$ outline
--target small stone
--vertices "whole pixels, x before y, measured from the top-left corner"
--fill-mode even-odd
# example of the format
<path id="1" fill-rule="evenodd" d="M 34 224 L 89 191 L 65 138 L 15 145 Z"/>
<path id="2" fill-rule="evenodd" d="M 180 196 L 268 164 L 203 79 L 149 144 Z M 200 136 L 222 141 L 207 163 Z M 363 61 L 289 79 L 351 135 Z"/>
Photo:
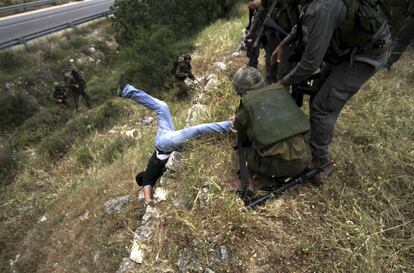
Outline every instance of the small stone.
<path id="1" fill-rule="evenodd" d="M 181 154 L 178 152 L 173 152 L 170 156 L 166 165 L 166 168 L 171 170 L 177 172 L 181 169 Z"/>
<path id="2" fill-rule="evenodd" d="M 227 249 L 223 244 L 222 246 L 220 246 L 214 251 L 210 252 L 209 256 L 208 254 L 208 259 L 210 263 L 215 263 L 220 262 L 226 265 L 228 265 L 229 261 L 229 257 Z"/>
<path id="3" fill-rule="evenodd" d="M 20 214 L 24 214 L 29 211 L 33 209 L 33 206 L 30 205 L 28 206 L 17 208 L 17 212 Z"/>
<path id="4" fill-rule="evenodd" d="M 145 117 L 142 121 L 143 124 L 149 126 L 147 125 L 151 125 L 153 123 L 154 119 L 154 118 L 150 116 L 146 116 L 148 117 Z"/>
<path id="5" fill-rule="evenodd" d="M 18 263 L 20 256 L 20 254 L 17 254 L 15 258 L 10 260 L 9 259 L 10 270 L 12 273 L 16 273 L 18 272 L 15 267 L 16 267 L 17 262 Z"/>
<path id="6" fill-rule="evenodd" d="M 226 265 L 228 265 L 229 261 L 229 257 L 228 252 L 226 246 L 223 245 L 219 247 L 218 250 L 220 260 Z"/>
<path id="7" fill-rule="evenodd" d="M 97 50 L 93 47 L 89 48 L 89 50 L 91 53 L 95 53 L 96 51 Z"/>
<path id="8" fill-rule="evenodd" d="M 218 71 L 226 71 L 227 69 L 227 65 L 225 63 L 221 62 L 217 62 L 213 64 L 212 69 Z"/>
<path id="9" fill-rule="evenodd" d="M 47 217 L 46 216 L 42 216 L 38 221 L 39 224 L 43 223 L 47 221 Z"/>
<path id="10" fill-rule="evenodd" d="M 139 193 L 138 197 L 138 201 L 143 201 L 144 199 L 144 193 L 142 189 Z"/>
<path id="11" fill-rule="evenodd" d="M 180 272 L 184 273 L 189 272 L 198 272 L 202 273 L 203 272 L 203 268 L 201 267 L 201 263 L 194 254 L 195 253 L 193 249 L 191 248 L 185 248 L 179 252 L 179 259 L 177 264 L 179 268 Z"/>
<path id="12" fill-rule="evenodd" d="M 155 201 L 158 202 L 165 201 L 167 198 L 168 192 L 162 188 L 161 187 L 157 187 L 155 190 L 154 197 Z"/>
<path id="13" fill-rule="evenodd" d="M 138 241 L 142 241 L 146 240 L 150 238 L 153 232 L 153 230 L 150 226 L 146 225 L 144 225 L 140 227 L 135 231 L 135 239 Z"/>
<path id="14" fill-rule="evenodd" d="M 216 273 L 214 271 L 209 268 L 205 268 L 203 272 L 204 273 Z"/>
<path id="15" fill-rule="evenodd" d="M 197 203 L 201 206 L 205 206 L 208 200 L 209 195 L 208 197 L 209 188 L 207 186 L 203 186 L 199 191 L 197 198 Z"/>
<path id="16" fill-rule="evenodd" d="M 151 219 L 159 219 L 160 215 L 159 211 L 154 207 L 149 205 L 148 207 L 147 205 L 146 211 L 143 217 L 142 218 L 142 223 L 144 224 L 148 223 Z"/>
<path id="17" fill-rule="evenodd" d="M 84 214 L 79 217 L 79 218 L 81 221 L 85 221 L 85 220 L 89 219 L 89 211 L 86 211 Z"/>
<path id="18" fill-rule="evenodd" d="M 136 139 L 140 139 L 141 137 L 141 132 L 137 129 L 134 129 L 126 131 L 126 136 Z"/>
<path id="19" fill-rule="evenodd" d="M 134 264 L 135 265 L 131 259 L 129 258 L 124 258 L 117 272 L 115 273 L 127 273 L 131 272 L 134 268 Z"/>
<path id="20" fill-rule="evenodd" d="M 124 208 L 129 202 L 129 196 L 123 196 L 109 201 L 105 203 L 104 208 L 104 212 L 107 214 L 112 214 L 116 213 L 119 214 L 122 208 Z"/>
<path id="21" fill-rule="evenodd" d="M 232 55 L 232 57 L 237 58 L 241 56 L 241 53 L 237 51 L 238 52 L 234 52 Z"/>
<path id="22" fill-rule="evenodd" d="M 131 260 L 136 263 L 141 264 L 142 264 L 144 256 L 140 246 L 139 246 L 138 242 L 134 241 L 131 252 L 130 256 L 130 260 Z"/>

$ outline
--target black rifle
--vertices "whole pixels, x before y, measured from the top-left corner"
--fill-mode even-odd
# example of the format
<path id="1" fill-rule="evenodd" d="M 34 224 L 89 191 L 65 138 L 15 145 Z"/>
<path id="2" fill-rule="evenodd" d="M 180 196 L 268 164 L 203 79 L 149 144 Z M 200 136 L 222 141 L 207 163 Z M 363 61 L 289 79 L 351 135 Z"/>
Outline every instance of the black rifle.
<path id="1" fill-rule="evenodd" d="M 262 37 L 265 27 L 269 27 L 274 29 L 277 31 L 283 31 L 283 34 L 286 35 L 288 34 L 283 30 L 283 28 L 278 25 L 271 17 L 272 13 L 274 10 L 279 0 L 273 0 L 273 2 L 262 24 L 261 24 L 255 40 L 253 45 L 253 49 L 257 48 Z"/>
<path id="2" fill-rule="evenodd" d="M 253 208 L 258 205 L 265 203 L 269 199 L 274 198 L 279 196 L 283 193 L 287 191 L 295 189 L 306 181 L 312 178 L 316 175 L 323 171 L 323 169 L 334 163 L 331 161 L 323 165 L 310 170 L 306 170 L 297 176 L 295 177 L 289 178 L 283 181 L 283 185 L 279 187 L 275 186 L 271 187 L 271 188 L 267 194 L 245 201 L 246 208 Z"/>

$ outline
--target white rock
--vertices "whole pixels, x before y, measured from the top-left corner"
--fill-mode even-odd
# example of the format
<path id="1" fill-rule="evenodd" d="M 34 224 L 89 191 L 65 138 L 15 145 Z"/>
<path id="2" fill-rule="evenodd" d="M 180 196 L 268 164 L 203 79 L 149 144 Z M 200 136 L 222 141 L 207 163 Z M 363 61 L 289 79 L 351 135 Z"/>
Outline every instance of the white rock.
<path id="1" fill-rule="evenodd" d="M 178 152 L 173 152 L 170 156 L 166 165 L 167 170 L 168 169 L 176 172 L 180 170 L 182 166 L 181 165 L 181 154 Z"/>
<path id="2" fill-rule="evenodd" d="M 125 207 L 129 202 L 129 196 L 123 196 L 109 201 L 105 203 L 104 208 L 104 212 L 107 214 L 120 213 L 121 209 Z"/>
<path id="3" fill-rule="evenodd" d="M 160 181 L 160 185 L 163 186 L 167 186 L 175 182 L 175 180 L 174 179 L 163 176 L 164 177 L 161 177 Z"/>
<path id="4" fill-rule="evenodd" d="M 226 71 L 227 69 L 227 65 L 223 62 L 217 62 L 213 64 L 212 69 L 218 71 Z"/>
<path id="5" fill-rule="evenodd" d="M 141 132 L 137 129 L 134 129 L 126 131 L 125 135 L 126 134 L 129 137 L 136 139 L 140 139 L 141 137 Z"/>
<path id="6" fill-rule="evenodd" d="M 188 111 L 188 116 L 186 120 L 186 126 L 193 126 L 199 123 L 200 123 L 201 119 L 206 116 L 209 112 L 209 108 L 207 105 L 199 104 L 194 104 Z"/>
<path id="7" fill-rule="evenodd" d="M 109 134 L 114 134 L 118 133 L 118 131 L 114 129 L 111 129 L 109 132 Z"/>
<path id="8" fill-rule="evenodd" d="M 140 246 L 139 246 L 138 242 L 134 241 L 133 244 L 131 251 L 130 258 L 130 260 L 134 261 L 135 263 L 142 264 L 144 256 Z"/>
<path id="9" fill-rule="evenodd" d="M 46 216 L 42 216 L 38 221 L 39 224 L 43 223 L 47 221 L 47 217 Z"/>
<path id="10" fill-rule="evenodd" d="M 150 116 L 146 116 L 148 117 L 145 117 L 142 121 L 143 124 L 148 126 L 149 125 L 153 123 L 154 119 L 154 118 Z"/>
<path id="11" fill-rule="evenodd" d="M 148 207 L 147 205 L 146 211 L 143 217 L 142 218 L 142 222 L 143 224 L 147 224 L 151 219 L 156 220 L 154 219 L 159 219 L 160 215 L 159 211 L 154 207 L 149 205 Z"/>
<path id="12" fill-rule="evenodd" d="M 140 242 L 144 241 L 148 239 L 152 236 L 153 232 L 153 228 L 147 225 L 142 225 L 144 226 L 140 226 L 135 232 L 135 240 L 139 242 Z"/>
<path id="13" fill-rule="evenodd" d="M 144 200 L 144 194 L 143 190 L 141 190 L 138 196 L 138 201 L 140 201 Z"/>
<path id="14" fill-rule="evenodd" d="M 237 51 L 238 52 L 234 52 L 232 55 L 232 57 L 237 58 L 241 56 L 241 53 Z"/>
<path id="15" fill-rule="evenodd" d="M 10 270 L 12 273 L 16 273 L 18 272 L 15 267 L 16 267 L 16 265 L 20 257 L 20 254 L 17 254 L 15 258 L 16 259 L 13 259 L 9 260 Z"/>
<path id="16" fill-rule="evenodd" d="M 84 214 L 79 217 L 79 218 L 81 221 L 85 221 L 85 220 L 89 219 L 89 211 L 86 211 Z"/>
<path id="17" fill-rule="evenodd" d="M 131 272 L 134 267 L 135 264 L 132 262 L 130 258 L 124 258 L 117 272 L 115 273 L 127 273 Z"/>
<path id="18" fill-rule="evenodd" d="M 91 53 L 95 53 L 96 51 L 97 50 L 93 47 L 89 48 L 89 50 Z"/>
<path id="19" fill-rule="evenodd" d="M 157 187 L 155 190 L 154 194 L 154 198 L 156 202 L 161 202 L 166 200 L 167 199 L 168 191 L 167 191 L 164 189 L 160 187 Z"/>
<path id="20" fill-rule="evenodd" d="M 218 87 L 220 83 L 216 75 L 213 74 L 206 77 L 206 82 L 205 86 L 204 91 L 208 93 L 209 92 L 213 91 Z"/>

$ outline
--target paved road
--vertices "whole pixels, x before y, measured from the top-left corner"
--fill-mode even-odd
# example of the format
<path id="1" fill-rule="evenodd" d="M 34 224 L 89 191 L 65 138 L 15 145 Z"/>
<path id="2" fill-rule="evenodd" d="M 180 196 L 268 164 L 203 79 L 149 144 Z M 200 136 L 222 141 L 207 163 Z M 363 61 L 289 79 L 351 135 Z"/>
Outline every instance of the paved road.
<path id="1" fill-rule="evenodd" d="M 6 17 L 0 19 L 0 43 L 21 37 L 35 32 L 44 30 L 51 27 L 60 25 L 64 23 L 67 23 L 102 12 L 108 11 L 110 7 L 114 2 L 114 0 L 86 0 L 81 2 L 77 2 L 69 4 L 37 11 Z"/>

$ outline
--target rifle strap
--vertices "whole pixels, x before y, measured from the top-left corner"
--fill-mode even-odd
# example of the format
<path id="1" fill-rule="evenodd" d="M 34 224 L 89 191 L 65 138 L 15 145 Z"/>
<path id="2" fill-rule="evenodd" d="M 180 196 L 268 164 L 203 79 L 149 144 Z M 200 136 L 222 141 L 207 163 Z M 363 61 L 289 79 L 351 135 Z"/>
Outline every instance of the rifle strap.
<path id="1" fill-rule="evenodd" d="M 239 137 L 238 137 L 237 141 L 237 145 L 239 158 L 240 178 L 242 183 L 241 192 L 242 193 L 240 193 L 242 197 L 246 197 L 248 192 L 248 177 L 246 161 L 245 155 L 245 151 L 241 141 Z"/>

